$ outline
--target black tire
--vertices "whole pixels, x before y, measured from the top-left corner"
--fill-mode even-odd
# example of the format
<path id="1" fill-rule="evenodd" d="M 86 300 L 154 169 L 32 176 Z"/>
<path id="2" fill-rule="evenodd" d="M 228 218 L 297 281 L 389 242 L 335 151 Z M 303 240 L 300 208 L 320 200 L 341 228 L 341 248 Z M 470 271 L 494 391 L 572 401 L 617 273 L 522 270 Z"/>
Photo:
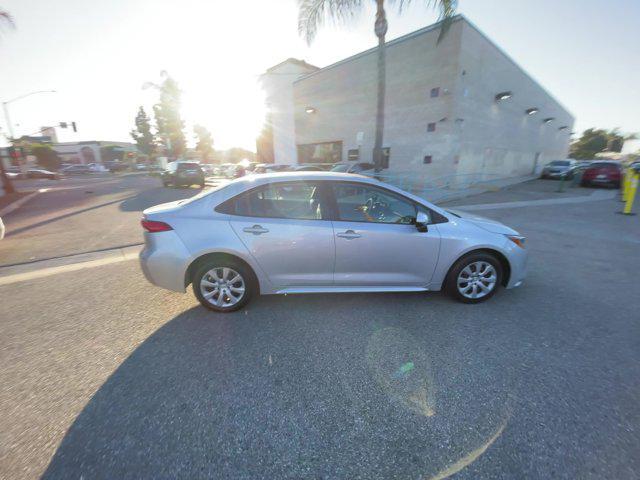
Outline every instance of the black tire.
<path id="1" fill-rule="evenodd" d="M 445 283 L 445 292 L 458 301 L 464 303 L 473 304 L 482 302 L 491 298 L 502 284 L 503 273 L 500 261 L 493 254 L 483 252 L 471 253 L 462 257 L 456 261 L 449 271 Z M 490 264 L 494 269 L 496 278 L 491 290 L 483 296 L 476 298 L 470 298 L 464 295 L 458 287 L 458 279 L 462 271 L 467 267 L 478 262 Z M 487 285 L 484 281 L 481 285 Z M 466 283 L 467 287 L 470 284 Z"/>
<path id="2" fill-rule="evenodd" d="M 198 300 L 204 307 L 217 312 L 226 313 L 238 310 L 244 307 L 251 299 L 257 291 L 255 276 L 252 271 L 242 264 L 231 259 L 221 258 L 218 260 L 213 259 L 207 261 L 198 267 L 193 277 L 192 286 L 194 294 Z M 220 294 L 211 296 L 211 301 L 204 296 L 201 286 L 204 276 L 206 281 L 215 282 L 213 277 L 207 276 L 210 271 L 214 270 L 218 270 L 217 274 L 221 277 L 224 270 L 234 271 L 241 276 L 242 284 L 239 280 L 227 288 L 240 288 L 243 284 L 244 288 L 244 293 L 240 299 L 235 303 L 231 305 L 216 305 L 215 302 L 220 296 Z M 215 287 L 211 287 L 213 292 Z"/>

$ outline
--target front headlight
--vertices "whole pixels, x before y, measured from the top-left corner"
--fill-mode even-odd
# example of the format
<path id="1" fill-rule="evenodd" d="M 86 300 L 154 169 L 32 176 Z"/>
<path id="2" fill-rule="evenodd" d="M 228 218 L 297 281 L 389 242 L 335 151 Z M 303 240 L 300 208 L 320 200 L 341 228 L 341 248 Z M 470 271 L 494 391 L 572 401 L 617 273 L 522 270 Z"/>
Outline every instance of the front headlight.
<path id="1" fill-rule="evenodd" d="M 518 246 L 525 249 L 525 245 L 526 237 L 518 235 L 505 235 L 506 237 Z"/>

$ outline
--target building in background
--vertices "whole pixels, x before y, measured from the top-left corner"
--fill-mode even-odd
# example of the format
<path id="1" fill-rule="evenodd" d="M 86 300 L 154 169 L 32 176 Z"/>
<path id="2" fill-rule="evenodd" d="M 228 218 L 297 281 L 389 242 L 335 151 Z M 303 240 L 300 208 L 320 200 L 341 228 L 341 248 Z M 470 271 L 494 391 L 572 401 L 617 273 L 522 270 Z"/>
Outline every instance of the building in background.
<path id="1" fill-rule="evenodd" d="M 549 160 L 566 158 L 574 120 L 573 116 L 541 86 L 464 17 L 457 16 L 445 37 L 438 43 L 439 23 L 387 42 L 384 145 L 386 154 L 385 165 L 388 173 L 436 177 L 460 174 L 493 174 L 506 177 L 533 174 Z M 266 94 L 270 122 L 261 140 L 270 137 L 270 141 L 258 142 L 258 156 L 279 163 L 327 163 L 357 161 L 372 162 L 376 112 L 377 53 L 375 47 L 321 69 L 291 58 L 268 70 L 260 79 Z"/>
<path id="2" fill-rule="evenodd" d="M 135 144 L 129 142 L 107 141 L 81 141 L 79 142 L 64 142 L 51 144 L 52 148 L 58 153 L 63 163 L 84 164 L 96 163 L 101 164 L 114 160 L 126 160 L 125 155 L 129 153 L 136 154 L 137 148 Z"/>
<path id="3" fill-rule="evenodd" d="M 294 81 L 308 74 L 319 70 L 319 68 L 297 59 L 290 58 L 270 68 L 260 77 L 260 82 L 267 96 L 266 100 L 267 116 L 264 129 L 257 141 L 256 147 L 257 151 L 257 161 L 261 163 L 296 163 L 296 131 L 294 121 L 295 116 L 294 97 Z"/>

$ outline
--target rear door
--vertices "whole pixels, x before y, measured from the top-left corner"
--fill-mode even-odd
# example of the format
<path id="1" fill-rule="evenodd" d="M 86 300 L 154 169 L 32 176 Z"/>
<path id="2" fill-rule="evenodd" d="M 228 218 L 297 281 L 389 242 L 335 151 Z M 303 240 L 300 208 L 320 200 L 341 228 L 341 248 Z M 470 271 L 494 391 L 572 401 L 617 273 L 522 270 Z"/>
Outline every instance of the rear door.
<path id="1" fill-rule="evenodd" d="M 336 249 L 334 280 L 335 286 L 369 286 L 424 287 L 430 282 L 437 263 L 440 245 L 440 237 L 437 228 L 431 227 L 425 232 L 418 231 L 415 225 L 418 206 L 411 200 L 388 190 L 364 183 L 357 182 L 332 182 L 331 191 L 335 213 L 334 226 Z"/>
<path id="2" fill-rule="evenodd" d="M 335 245 L 332 223 L 328 218 L 325 197 L 319 183 L 299 181 L 274 183 L 261 186 L 239 195 L 223 206 L 225 212 L 231 214 L 230 222 L 234 231 L 274 285 L 280 287 L 326 286 L 332 284 L 335 253 Z"/>

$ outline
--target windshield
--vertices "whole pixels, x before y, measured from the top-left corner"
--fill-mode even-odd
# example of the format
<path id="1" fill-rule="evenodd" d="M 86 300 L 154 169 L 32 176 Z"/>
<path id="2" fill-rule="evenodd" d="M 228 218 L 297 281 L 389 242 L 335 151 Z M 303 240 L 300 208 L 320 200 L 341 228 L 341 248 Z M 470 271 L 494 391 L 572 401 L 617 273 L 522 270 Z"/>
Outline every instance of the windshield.
<path id="1" fill-rule="evenodd" d="M 343 165 L 337 165 L 332 168 L 331 171 L 336 172 L 347 172 L 350 166 L 351 165 L 345 164 L 341 164 Z"/>
<path id="2" fill-rule="evenodd" d="M 190 197 L 179 202 L 180 205 L 187 205 L 191 203 L 195 202 L 215 192 L 221 191 L 227 188 L 229 185 L 228 183 L 224 183 L 212 188 L 208 188 L 203 190 L 197 194 Z"/>

